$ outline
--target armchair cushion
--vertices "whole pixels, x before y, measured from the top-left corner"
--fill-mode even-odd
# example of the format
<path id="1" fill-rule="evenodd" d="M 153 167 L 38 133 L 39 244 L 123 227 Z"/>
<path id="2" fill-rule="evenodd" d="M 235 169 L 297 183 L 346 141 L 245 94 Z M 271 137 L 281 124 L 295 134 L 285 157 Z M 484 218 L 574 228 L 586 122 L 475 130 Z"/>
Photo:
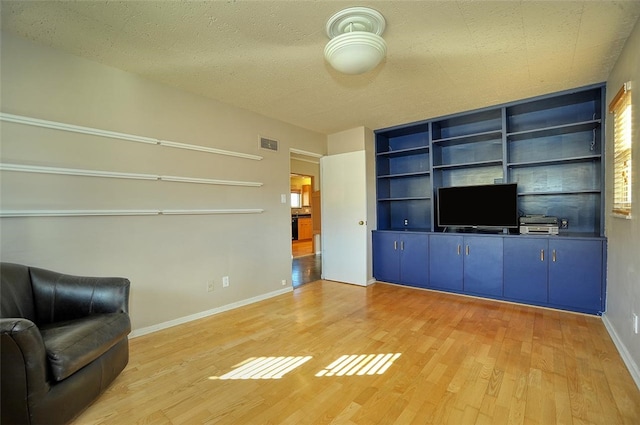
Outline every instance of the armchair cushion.
<path id="1" fill-rule="evenodd" d="M 41 333 L 53 377 L 56 381 L 60 381 L 68 377 L 106 352 L 118 342 L 127 336 L 131 329 L 129 317 L 126 313 L 113 313 L 109 314 L 96 314 L 79 319 L 45 325 L 40 328 Z"/>

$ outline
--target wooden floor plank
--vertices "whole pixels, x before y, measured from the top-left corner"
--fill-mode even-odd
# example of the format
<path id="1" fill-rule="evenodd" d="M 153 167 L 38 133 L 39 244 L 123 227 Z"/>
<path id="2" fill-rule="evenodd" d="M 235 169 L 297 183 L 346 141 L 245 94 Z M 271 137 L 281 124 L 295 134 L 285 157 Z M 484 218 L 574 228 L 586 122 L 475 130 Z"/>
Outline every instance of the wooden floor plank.
<path id="1" fill-rule="evenodd" d="M 584 315 L 383 284 L 361 287 L 320 280 L 295 289 L 292 293 L 130 340 L 130 363 L 106 392 L 75 421 L 73 425 L 168 424 L 435 424 L 640 424 L 640 394 L 599 318 Z M 257 376 L 229 379 L 231 371 L 256 359 L 269 358 L 273 365 L 286 356 L 311 357 L 278 379 L 263 379 Z M 359 368 L 376 354 L 400 354 L 383 374 L 357 375 Z M 350 371 L 336 371 L 336 360 L 353 354 L 357 358 Z"/>

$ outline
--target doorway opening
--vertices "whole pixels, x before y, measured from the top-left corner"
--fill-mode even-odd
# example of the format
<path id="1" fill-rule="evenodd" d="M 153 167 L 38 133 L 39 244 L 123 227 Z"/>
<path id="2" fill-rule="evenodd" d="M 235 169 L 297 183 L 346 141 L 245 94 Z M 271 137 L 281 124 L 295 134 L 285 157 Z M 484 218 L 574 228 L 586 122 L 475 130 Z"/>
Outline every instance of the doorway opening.
<path id="1" fill-rule="evenodd" d="M 312 192 L 314 185 L 314 177 L 297 173 L 291 173 L 290 178 L 291 218 L 292 226 L 291 232 L 292 238 L 292 257 L 296 258 L 315 254 L 315 239 L 313 222 L 316 208 L 312 203 Z"/>
<path id="2" fill-rule="evenodd" d="M 321 259 L 320 240 L 321 226 L 320 189 L 319 185 L 320 179 L 320 155 L 312 154 L 308 155 L 292 151 L 290 157 L 291 242 L 292 272 L 292 285 L 296 287 L 306 283 L 321 279 Z"/>

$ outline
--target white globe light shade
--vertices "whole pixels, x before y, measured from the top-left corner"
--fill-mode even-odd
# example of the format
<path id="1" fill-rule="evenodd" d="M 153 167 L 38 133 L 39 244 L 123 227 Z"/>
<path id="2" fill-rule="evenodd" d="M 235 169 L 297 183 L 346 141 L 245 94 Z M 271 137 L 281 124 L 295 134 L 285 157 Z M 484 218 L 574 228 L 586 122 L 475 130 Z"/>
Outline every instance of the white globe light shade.
<path id="1" fill-rule="evenodd" d="M 386 43 L 382 37 L 373 33 L 362 31 L 354 31 L 339 35 L 331 39 L 326 46 L 324 52 L 325 59 L 330 63 L 333 68 L 343 73 L 350 74 L 359 74 L 367 72 L 375 68 L 382 60 L 386 54 Z"/>

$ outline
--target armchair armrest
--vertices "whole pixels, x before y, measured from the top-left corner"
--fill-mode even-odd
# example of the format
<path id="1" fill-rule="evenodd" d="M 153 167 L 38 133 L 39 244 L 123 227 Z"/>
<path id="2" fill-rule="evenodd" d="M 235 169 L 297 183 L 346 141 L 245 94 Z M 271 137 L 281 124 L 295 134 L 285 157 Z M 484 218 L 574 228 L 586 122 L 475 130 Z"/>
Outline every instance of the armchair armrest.
<path id="1" fill-rule="evenodd" d="M 78 319 L 93 314 L 117 313 L 121 312 L 128 313 L 128 309 L 130 282 L 128 279 L 119 277 L 88 277 L 68 275 L 48 270 L 30 267 L 30 272 L 34 298 L 35 313 L 39 324 L 45 324 Z"/>
<path id="2" fill-rule="evenodd" d="M 17 405 L 26 399 L 27 394 L 31 397 L 48 392 L 47 365 L 47 357 L 44 343 L 38 328 L 31 320 L 20 318 L 0 318 L 0 365 L 2 369 L 2 394 L 3 402 L 7 399 L 15 399 Z M 10 385 L 6 389 L 5 385 Z"/>

